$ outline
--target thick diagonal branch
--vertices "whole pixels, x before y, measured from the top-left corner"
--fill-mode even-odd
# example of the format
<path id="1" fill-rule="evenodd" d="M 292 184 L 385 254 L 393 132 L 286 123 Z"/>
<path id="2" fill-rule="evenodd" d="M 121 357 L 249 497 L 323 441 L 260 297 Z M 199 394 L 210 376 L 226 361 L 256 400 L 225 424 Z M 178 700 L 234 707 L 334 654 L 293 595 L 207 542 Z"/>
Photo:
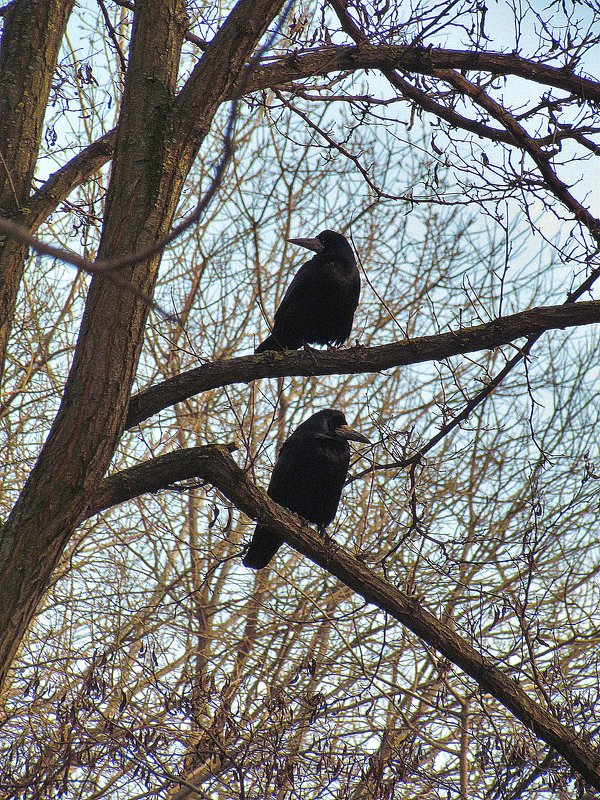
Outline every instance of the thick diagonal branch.
<path id="1" fill-rule="evenodd" d="M 169 484 L 180 468 L 181 477 L 190 477 L 191 473 L 215 486 L 238 508 L 253 519 L 257 519 L 269 529 L 369 602 L 388 613 L 470 676 L 483 690 L 493 696 L 537 736 L 562 755 L 579 775 L 592 785 L 600 789 L 600 756 L 581 737 L 558 721 L 545 709 L 529 697 L 512 676 L 508 676 L 453 630 L 425 609 L 415 597 L 399 590 L 351 555 L 322 537 L 288 510 L 277 505 L 252 483 L 237 465 L 225 447 L 205 446 L 170 454 L 106 479 L 101 486 L 94 508 L 98 510 L 110 504 L 111 498 L 117 502 L 138 495 L 145 490 L 157 491 L 162 476 Z"/>

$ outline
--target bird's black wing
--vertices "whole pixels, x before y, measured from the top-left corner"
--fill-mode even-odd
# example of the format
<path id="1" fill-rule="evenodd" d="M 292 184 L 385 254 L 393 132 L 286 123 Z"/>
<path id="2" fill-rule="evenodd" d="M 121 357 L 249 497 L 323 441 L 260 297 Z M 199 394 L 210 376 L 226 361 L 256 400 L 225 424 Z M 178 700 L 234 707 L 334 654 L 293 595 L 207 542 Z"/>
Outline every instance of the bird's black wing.
<path id="1" fill-rule="evenodd" d="M 315 259 L 311 259 L 300 267 L 287 289 L 281 302 L 274 315 L 274 322 L 272 334 L 259 345 L 254 352 L 259 353 L 269 350 L 280 351 L 286 349 L 298 349 L 304 342 L 305 318 L 315 301 L 315 297 L 318 293 L 314 283 Z"/>
<path id="2" fill-rule="evenodd" d="M 350 454 L 347 440 L 323 434 L 314 433 L 310 435 L 293 435 L 284 442 L 274 467 L 267 494 L 276 502 L 288 508 L 305 519 L 321 526 L 327 526 L 335 516 L 349 465 Z M 266 566 L 284 541 L 258 523 L 251 544 L 243 562 L 245 566 L 256 569 Z"/>
<path id="3" fill-rule="evenodd" d="M 315 257 L 301 266 L 288 287 L 280 304 L 274 316 L 275 324 L 280 324 L 287 318 L 303 310 L 303 305 L 315 295 L 315 282 L 320 276 L 321 270 Z"/>
<path id="4" fill-rule="evenodd" d="M 268 492 L 270 497 L 309 521 L 322 526 L 328 525 L 335 515 L 349 464 L 349 447 L 346 441 L 322 434 L 314 434 L 310 436 L 292 436 L 283 445 L 273 472 Z"/>
<path id="5" fill-rule="evenodd" d="M 338 261 L 319 254 L 301 267 L 290 284 L 274 316 L 275 325 L 282 325 L 303 315 L 310 314 L 312 309 L 321 307 L 325 299 L 328 308 L 332 296 L 341 304 L 338 312 L 348 315 L 351 323 L 354 312 L 358 304 L 360 292 L 360 273 L 356 267 L 348 270 L 342 267 Z"/>
<path id="6" fill-rule="evenodd" d="M 298 468 L 302 462 L 298 459 L 294 445 L 294 436 L 284 442 L 274 466 L 267 494 L 277 503 L 293 510 L 295 503 L 294 483 Z M 269 563 L 283 542 L 281 537 L 270 532 L 259 523 L 255 529 L 249 549 L 242 562 L 245 566 L 254 569 L 261 569 Z"/>

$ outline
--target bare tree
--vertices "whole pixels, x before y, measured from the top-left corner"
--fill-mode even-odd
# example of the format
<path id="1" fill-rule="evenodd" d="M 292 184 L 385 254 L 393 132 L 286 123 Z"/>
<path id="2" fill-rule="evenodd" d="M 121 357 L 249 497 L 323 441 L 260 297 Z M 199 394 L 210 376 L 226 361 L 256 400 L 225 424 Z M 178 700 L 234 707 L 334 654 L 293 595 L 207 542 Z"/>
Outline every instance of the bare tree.
<path id="1" fill-rule="evenodd" d="M 600 226 L 594 215 L 590 160 L 598 154 L 600 83 L 587 73 L 598 47 L 597 8 L 566 5 L 412 4 L 239 2 L 227 8 L 151 0 L 80 7 L 70 2 L 12 1 L 0 9 L 0 362 L 2 366 L 2 537 L 0 543 L 0 674 L 4 683 L 1 788 L 7 797 L 421 797 L 574 797 L 600 786 L 597 589 L 598 406 L 595 284 Z M 363 266 L 364 288 L 350 347 L 334 351 L 247 355 L 265 332 L 298 257 L 285 239 L 328 227 L 351 236 Z M 324 406 L 343 408 L 374 441 L 371 450 L 356 455 L 340 512 L 326 540 L 255 488 L 265 485 L 278 442 L 310 412 Z M 250 532 L 248 517 L 258 518 L 290 543 L 271 568 L 250 576 L 239 563 Z"/>

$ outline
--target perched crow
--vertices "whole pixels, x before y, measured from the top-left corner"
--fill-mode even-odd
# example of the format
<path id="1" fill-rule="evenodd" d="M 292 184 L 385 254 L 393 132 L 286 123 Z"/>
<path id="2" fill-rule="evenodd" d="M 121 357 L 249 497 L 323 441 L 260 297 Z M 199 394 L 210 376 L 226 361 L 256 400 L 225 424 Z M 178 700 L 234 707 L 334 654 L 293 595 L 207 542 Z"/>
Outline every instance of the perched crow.
<path id="1" fill-rule="evenodd" d="M 303 422 L 283 444 L 275 464 L 267 493 L 276 502 L 323 528 L 332 521 L 336 513 L 350 461 L 350 448 L 347 440 L 369 443 L 368 439 L 348 426 L 343 412 L 334 410 L 321 410 Z M 260 523 L 256 526 L 250 547 L 243 561 L 245 566 L 259 570 L 267 565 L 282 543 L 282 538 L 269 532 Z"/>
<path id="2" fill-rule="evenodd" d="M 271 350 L 297 349 L 306 344 L 342 344 L 350 335 L 354 313 L 357 307 L 360 293 L 360 277 L 353 251 L 348 241 L 342 234 L 326 230 L 313 239 L 289 239 L 291 243 L 300 245 L 317 253 L 313 258 L 301 266 L 288 288 L 279 307 L 275 313 L 272 334 L 256 348 L 256 353 Z"/>

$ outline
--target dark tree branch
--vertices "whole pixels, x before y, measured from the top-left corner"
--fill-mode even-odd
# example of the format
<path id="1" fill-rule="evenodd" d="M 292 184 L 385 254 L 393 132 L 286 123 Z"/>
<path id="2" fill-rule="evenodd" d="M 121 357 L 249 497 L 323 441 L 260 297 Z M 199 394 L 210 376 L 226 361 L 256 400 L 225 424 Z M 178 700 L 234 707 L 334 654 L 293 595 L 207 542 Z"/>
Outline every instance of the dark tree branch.
<path id="1" fill-rule="evenodd" d="M 482 88 L 471 82 L 457 71 L 488 71 L 495 74 L 510 74 L 563 89 L 582 99 L 597 102 L 600 98 L 600 82 L 584 78 L 579 87 L 565 84 L 566 71 L 538 63 L 513 54 L 489 53 L 406 47 L 405 62 L 379 66 L 393 86 L 428 112 L 435 113 L 450 124 L 496 141 L 503 141 L 527 152 L 537 166 L 549 191 L 563 203 L 581 224 L 585 225 L 600 245 L 600 222 L 570 193 L 566 184 L 559 179 L 541 142 L 530 136 L 509 111 L 490 97 Z M 395 73 L 394 69 L 424 73 L 447 82 L 482 108 L 502 125 L 504 132 L 460 116 L 454 110 L 443 106 L 438 111 L 433 107 L 431 98 Z M 348 12 L 346 0 L 330 0 L 344 30 L 357 44 L 357 50 L 370 49 L 366 35 L 357 25 Z M 499 63 L 509 64 L 513 65 L 508 69 L 501 68 Z"/>
<path id="2" fill-rule="evenodd" d="M 586 226 L 600 247 L 600 221 L 589 212 L 571 193 L 566 183 L 559 178 L 551 162 L 551 156 L 543 150 L 539 143 L 532 137 L 526 131 L 505 108 L 490 97 L 483 89 L 469 81 L 464 76 L 452 71 L 444 70 L 439 72 L 437 76 L 448 82 L 499 121 L 513 138 L 516 144 L 531 157 L 543 178 L 546 187 L 573 215 L 578 222 Z"/>
<path id="3" fill-rule="evenodd" d="M 28 231 L 34 232 L 70 193 L 108 162 L 112 156 L 116 137 L 116 127 L 82 150 L 62 167 L 50 176 L 32 195 L 27 204 L 26 222 Z"/>
<path id="4" fill-rule="evenodd" d="M 75 267 L 79 270 L 91 275 L 98 274 L 106 274 L 107 278 L 117 287 L 128 293 L 166 318 L 171 316 L 152 300 L 148 294 L 141 291 L 132 285 L 128 277 L 122 277 L 115 269 L 112 262 L 106 261 L 93 261 L 73 252 L 43 242 L 30 234 L 28 227 L 0 216 L 0 233 L 30 248 L 39 254 L 52 257 Z"/>
<path id="5" fill-rule="evenodd" d="M 366 40 L 354 45 L 334 45 L 295 54 L 258 66 L 254 74 L 242 79 L 241 91 L 245 92 L 277 85 L 302 78 L 360 69 L 378 69 L 382 71 L 398 69 L 408 72 L 434 76 L 438 70 L 449 69 L 472 72 L 482 72 L 497 75 L 511 75 L 540 84 L 560 89 L 582 100 L 596 102 L 600 101 L 600 82 L 574 73 L 571 69 L 554 67 L 510 53 L 458 50 L 401 45 L 371 44 Z M 332 2 L 334 8 L 338 5 Z"/>
<path id="6" fill-rule="evenodd" d="M 277 505 L 261 490 L 252 483 L 234 461 L 226 447 L 206 446 L 170 454 L 109 477 L 103 483 L 94 506 L 95 511 L 147 491 L 165 488 L 175 478 L 180 467 L 180 478 L 196 477 L 207 481 L 217 488 L 239 509 L 253 519 L 259 519 L 269 530 L 282 536 L 286 542 L 320 566 L 362 597 L 393 617 L 471 677 L 486 692 L 493 696 L 522 722 L 533 733 L 562 755 L 579 775 L 592 785 L 600 789 L 600 755 L 579 737 L 528 696 L 513 677 L 508 676 L 447 625 L 426 610 L 416 597 L 397 589 L 356 558 L 322 537 L 288 510 Z"/>
<path id="7" fill-rule="evenodd" d="M 436 70 L 452 68 L 487 71 L 498 74 L 509 74 L 560 88 L 584 100 L 600 101 L 600 82 L 575 75 L 572 71 L 548 66 L 513 54 L 446 50 L 432 48 L 371 45 L 349 16 L 340 0 L 332 0 L 331 4 L 339 14 L 345 32 L 357 40 L 357 46 L 332 46 L 252 66 L 232 90 L 231 97 L 272 88 L 285 87 L 294 81 L 339 71 L 375 68 L 380 69 L 399 92 L 420 107 L 451 125 L 491 140 L 513 145 L 519 144 L 511 133 L 468 118 L 432 98 L 428 93 L 419 89 L 393 71 L 397 69 L 433 75 Z M 112 130 L 87 147 L 53 175 L 33 196 L 29 203 L 28 224 L 32 232 L 75 187 L 110 160 L 117 130 Z"/>
<path id="8" fill-rule="evenodd" d="M 581 303 L 537 308 L 498 319 L 491 322 L 436 335 L 417 338 L 369 348 L 361 346 L 340 350 L 277 353 L 269 352 L 206 364 L 162 382 L 132 397 L 129 407 L 126 428 L 130 428 L 168 407 L 201 392 L 237 383 L 243 383 L 262 378 L 366 373 L 434 360 L 501 346 L 523 337 L 538 336 L 547 331 L 600 322 L 600 300 Z"/>
<path id="9" fill-rule="evenodd" d="M 104 479 L 92 503 L 86 513 L 86 519 L 111 507 L 143 495 L 172 488 L 175 483 L 200 477 L 207 457 L 213 455 L 217 446 L 212 445 L 175 451 L 138 464 L 133 467 L 114 474 Z M 236 450 L 236 444 L 221 446 L 225 451 L 232 452 Z"/>
<path id="10" fill-rule="evenodd" d="M 306 77 L 338 70 L 357 69 L 356 64 L 348 64 L 349 59 L 357 59 L 363 62 L 359 68 L 400 69 L 430 75 L 434 69 L 453 69 L 486 72 L 499 75 L 513 75 L 531 81 L 561 89 L 584 100 L 600 100 L 600 82 L 577 74 L 569 67 L 554 67 L 510 53 L 463 50 L 450 50 L 415 45 L 395 46 L 383 44 L 372 45 L 366 43 L 358 47 L 335 45 L 277 60 L 275 64 L 260 69 L 263 77 L 273 68 L 280 74 L 292 65 Z M 209 43 L 187 33 L 185 38 L 204 50 Z M 345 0 L 330 0 L 329 4 L 338 12 L 342 10 L 347 13 Z M 283 80 L 278 79 L 265 84 L 263 79 L 256 89 L 280 84 L 294 78 L 289 76 Z M 125 0 L 112 0 L 118 5 L 133 10 L 134 4 Z M 308 66 L 313 55 L 320 66 L 316 69 Z"/>
<path id="11" fill-rule="evenodd" d="M 516 365 L 529 355 L 534 344 L 543 333 L 536 333 L 531 335 L 519 350 L 489 382 L 465 403 L 462 409 L 446 423 L 442 425 L 436 434 L 429 439 L 427 443 L 409 457 L 392 462 L 374 465 L 352 476 L 348 481 L 349 483 L 373 472 L 391 469 L 403 469 L 418 463 L 440 442 L 462 423 L 466 421 L 475 409 L 488 398 L 503 381 Z"/>
<path id="12" fill-rule="evenodd" d="M 127 67 L 126 59 L 120 45 L 118 36 L 109 16 L 104 0 L 97 0 L 107 29 L 109 38 L 117 55 L 119 62 L 121 71 L 123 76 L 125 75 Z"/>

